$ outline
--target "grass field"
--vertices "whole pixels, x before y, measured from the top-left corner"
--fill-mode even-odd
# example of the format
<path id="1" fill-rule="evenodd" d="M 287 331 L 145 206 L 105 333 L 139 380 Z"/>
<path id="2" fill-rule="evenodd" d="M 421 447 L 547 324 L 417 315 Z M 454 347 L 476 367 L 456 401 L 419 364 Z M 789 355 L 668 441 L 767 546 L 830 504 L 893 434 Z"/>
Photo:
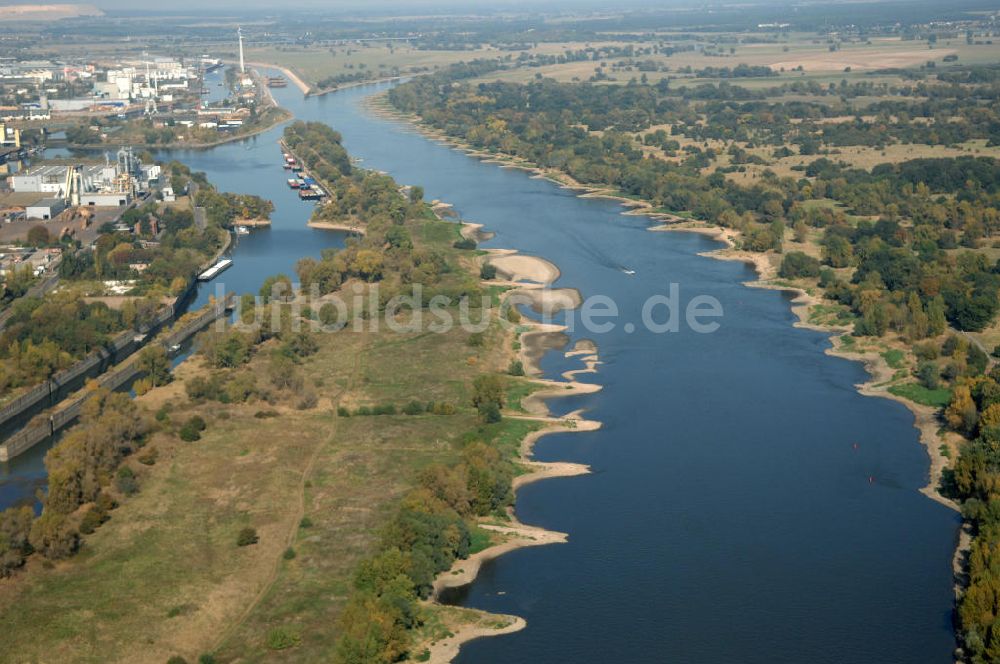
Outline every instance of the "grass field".
<path id="1" fill-rule="evenodd" d="M 495 57 L 501 53 L 495 49 L 484 49 L 477 51 L 443 51 L 419 50 L 402 43 L 392 46 L 374 43 L 365 43 L 326 48 L 284 46 L 249 49 L 245 56 L 251 61 L 275 64 L 291 69 L 308 83 L 315 86 L 319 81 L 331 76 L 374 72 L 377 78 L 436 70 L 458 62 L 471 60 L 480 57 Z"/>
<path id="2" fill-rule="evenodd" d="M 948 405 L 951 399 L 951 390 L 944 388 L 934 390 L 930 390 L 917 383 L 906 383 L 899 385 L 894 385 L 888 388 L 889 392 L 897 396 L 903 397 L 919 404 L 942 408 Z"/>
<path id="3" fill-rule="evenodd" d="M 958 56 L 957 64 L 983 64 L 1000 61 L 1000 43 L 969 45 L 962 39 L 943 40 L 931 49 L 925 41 L 890 38 L 873 39 L 870 43 L 854 42 L 839 43 L 837 50 L 831 51 L 827 38 L 807 33 L 792 33 L 777 37 L 775 43 L 736 43 L 741 38 L 761 36 L 733 34 L 719 35 L 708 34 L 696 41 L 685 35 L 662 33 L 656 36 L 671 46 L 695 46 L 695 50 L 678 52 L 668 56 L 660 54 L 638 55 L 633 60 L 650 61 L 670 71 L 646 71 L 646 79 L 653 84 L 666 77 L 674 78 L 673 87 L 720 82 L 718 78 L 698 78 L 692 73 L 680 73 L 688 67 L 695 71 L 711 67 L 734 67 L 740 64 L 770 67 L 781 75 L 774 77 L 735 79 L 734 83 L 747 88 L 764 88 L 800 80 L 804 82 L 814 81 L 824 86 L 844 79 L 896 83 L 902 80 L 894 74 L 870 75 L 879 70 L 919 67 L 933 60 L 936 67 L 949 66 L 943 61 L 946 56 Z M 600 64 L 604 63 L 606 74 L 620 84 L 634 78 L 639 79 L 643 73 L 633 66 L 629 71 L 626 58 L 608 58 L 599 62 L 585 61 L 518 69 L 485 76 L 482 80 L 506 80 L 524 82 L 539 74 L 559 81 L 588 80 Z M 550 54 L 601 43 L 548 44 Z"/>
<path id="4" fill-rule="evenodd" d="M 139 399 L 153 410 L 170 401 L 179 408 L 177 418 L 199 413 L 210 423 L 200 442 L 186 443 L 161 432 L 150 443 L 161 453 L 154 467 L 131 464 L 140 476 L 141 491 L 113 513 L 112 520 L 87 538 L 82 554 L 49 570 L 33 559 L 32 570 L 0 588 L 0 623 L 6 648 L 26 661 L 163 661 L 177 653 L 192 661 L 207 651 L 243 661 L 327 661 L 337 635 L 333 627 L 358 562 L 373 551 L 380 528 L 423 466 L 457 458 L 462 446 L 475 438 L 489 440 L 511 452 L 535 423 L 506 419 L 498 425 L 481 427 L 467 401 L 471 379 L 479 370 L 505 368 L 508 357 L 498 330 L 487 335 L 483 346 L 469 346 L 467 333 L 457 328 L 446 334 L 399 334 L 389 331 L 320 335 L 322 350 L 307 361 L 308 373 L 322 394 L 318 408 L 298 411 L 287 404 L 191 405 L 184 395 L 183 382 L 206 371 L 193 359 L 178 368 L 178 380 Z M 337 403 L 393 403 L 398 409 L 412 399 L 446 401 L 458 407 L 455 415 L 402 415 L 337 417 Z M 261 540 L 254 546 L 236 547 L 236 535 L 245 525 L 256 528 Z M 295 648 L 273 652 L 282 635 L 300 643 Z M 261 372 L 267 351 L 261 351 L 250 367 Z M 277 416 L 254 417 L 265 410 Z"/>

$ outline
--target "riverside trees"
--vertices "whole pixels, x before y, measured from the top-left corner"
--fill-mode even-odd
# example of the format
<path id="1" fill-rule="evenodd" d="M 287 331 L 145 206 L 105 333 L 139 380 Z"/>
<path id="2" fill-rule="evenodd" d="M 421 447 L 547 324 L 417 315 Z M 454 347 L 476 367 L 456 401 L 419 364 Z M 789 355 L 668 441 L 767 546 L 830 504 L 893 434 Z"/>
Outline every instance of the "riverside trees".
<path id="1" fill-rule="evenodd" d="M 600 86 L 539 81 L 526 84 L 496 83 L 465 84 L 466 71 L 458 67 L 396 87 L 389 94 L 391 102 L 402 110 L 419 114 L 425 121 L 480 148 L 504 152 L 566 173 L 583 184 L 609 187 L 650 202 L 658 209 L 687 212 L 694 218 L 742 230 L 742 246 L 752 251 L 780 250 L 785 226 L 797 226 L 797 235 L 821 234 L 822 262 L 840 273 L 826 285 L 829 296 L 851 307 L 860 320 L 856 333 L 876 336 L 906 328 L 911 339 L 941 332 L 941 310 L 949 323 L 960 330 L 980 330 L 994 319 L 999 307 L 1000 266 L 973 251 L 1000 230 L 1000 163 L 989 157 L 922 159 L 878 166 L 869 171 L 820 157 L 804 168 L 805 178 L 780 177 L 767 171 L 756 181 L 738 183 L 713 166 L 717 154 L 688 144 L 677 159 L 659 158 L 642 150 L 646 135 L 665 141 L 666 131 L 650 128 L 669 124 L 673 136 L 689 134 L 692 128 L 734 127 L 725 140 L 768 141 L 767 127 L 732 106 L 702 99 L 695 91 L 637 84 Z M 804 115 L 803 107 L 757 101 L 754 113 Z M 797 257 L 787 265 L 792 272 L 809 262 Z M 912 310 L 909 293 L 916 293 L 921 311 Z M 932 318 L 930 328 L 911 319 Z M 791 139 L 786 135 L 777 143 L 783 146 Z"/>

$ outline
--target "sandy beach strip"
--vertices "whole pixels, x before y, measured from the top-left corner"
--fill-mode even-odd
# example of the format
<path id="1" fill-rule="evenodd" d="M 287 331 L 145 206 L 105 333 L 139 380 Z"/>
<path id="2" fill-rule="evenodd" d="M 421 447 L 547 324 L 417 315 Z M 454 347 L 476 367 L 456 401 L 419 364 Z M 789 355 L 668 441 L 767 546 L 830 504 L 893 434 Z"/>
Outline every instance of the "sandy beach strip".
<path id="1" fill-rule="evenodd" d="M 347 224 L 324 221 L 314 221 L 310 220 L 307 224 L 308 227 L 325 230 L 344 231 L 361 235 L 365 235 L 366 231 L 363 227 Z"/>
<path id="2" fill-rule="evenodd" d="M 516 282 L 525 281 L 545 285 L 551 284 L 559 278 L 561 271 L 551 262 L 539 257 L 520 254 L 509 250 L 491 250 L 486 262 L 496 267 L 498 274 L 508 281 Z"/>

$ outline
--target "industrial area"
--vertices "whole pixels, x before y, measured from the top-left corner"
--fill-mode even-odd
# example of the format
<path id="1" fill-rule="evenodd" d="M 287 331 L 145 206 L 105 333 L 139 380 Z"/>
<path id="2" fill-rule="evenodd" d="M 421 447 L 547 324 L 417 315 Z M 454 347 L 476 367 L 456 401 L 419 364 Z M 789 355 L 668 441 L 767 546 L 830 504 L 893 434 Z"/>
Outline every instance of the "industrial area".
<path id="1" fill-rule="evenodd" d="M 287 85 L 282 77 L 262 77 L 245 65 L 243 30 L 237 26 L 234 45 L 240 57 L 227 68 L 221 59 L 205 54 L 185 59 L 151 54 L 115 59 L 18 60 L 0 57 L 0 276 L 7 276 L 27 265 L 39 277 L 58 263 L 59 247 L 36 251 L 27 237 L 32 228 L 42 226 L 47 237 L 89 245 L 95 241 L 101 228 L 128 231 L 133 229 L 119 221 L 126 211 L 149 200 L 154 192 L 158 200 L 170 202 L 187 192 L 174 192 L 169 182 L 161 182 L 161 169 L 148 154 L 140 156 L 144 148 L 226 140 L 252 128 L 267 112 L 278 112 L 266 88 Z"/>

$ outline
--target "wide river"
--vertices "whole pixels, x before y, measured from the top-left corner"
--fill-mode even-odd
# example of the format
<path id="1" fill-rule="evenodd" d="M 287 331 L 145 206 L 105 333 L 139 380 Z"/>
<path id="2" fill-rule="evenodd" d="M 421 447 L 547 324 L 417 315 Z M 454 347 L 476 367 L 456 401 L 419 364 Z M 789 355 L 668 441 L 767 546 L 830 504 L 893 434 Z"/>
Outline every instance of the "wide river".
<path id="1" fill-rule="evenodd" d="M 528 485 L 518 493 L 517 512 L 522 521 L 570 534 L 568 544 L 519 550 L 485 565 L 477 581 L 451 598 L 464 605 L 523 616 L 529 625 L 517 634 L 474 641 L 463 648 L 457 661 L 470 663 L 555 662 L 789 662 L 951 662 L 953 646 L 951 560 L 959 522 L 956 514 L 918 493 L 928 477 L 928 459 L 907 410 L 895 402 L 858 395 L 853 386 L 867 378 L 861 364 L 826 356 L 827 336 L 794 327 L 787 294 L 743 286 L 755 276 L 746 265 L 698 256 L 718 244 L 695 234 L 648 232 L 645 217 L 625 216 L 614 201 L 583 199 L 544 180 L 478 161 L 365 111 L 363 101 L 386 86 L 368 86 L 304 100 L 293 86 L 273 94 L 300 119 L 325 121 L 343 134 L 346 148 L 366 166 L 390 172 L 400 183 L 424 186 L 427 198 L 447 201 L 464 218 L 497 232 L 489 246 L 512 248 L 556 262 L 562 273 L 557 285 L 612 298 L 622 315 L 608 333 L 572 332 L 572 339 L 593 338 L 602 362 L 596 375 L 584 376 L 605 386 L 596 395 L 550 402 L 557 414 L 583 407 L 604 426 L 597 432 L 553 435 L 538 442 L 536 458 L 589 463 L 594 474 Z M 228 290 L 254 293 L 266 275 L 292 271 L 296 259 L 342 243 L 342 234 L 305 228 L 310 208 L 285 187 L 275 129 L 248 141 L 205 151 L 173 154 L 225 190 L 260 194 L 275 201 L 274 228 L 242 238 L 232 253 L 236 264 L 218 278 Z M 725 310 L 717 332 L 653 334 L 638 323 L 642 305 L 650 296 L 667 293 L 678 283 L 682 304 L 699 294 L 715 297 Z M 577 364 L 552 351 L 541 362 L 549 378 Z M 202 303 L 214 286 L 198 293 Z"/>

